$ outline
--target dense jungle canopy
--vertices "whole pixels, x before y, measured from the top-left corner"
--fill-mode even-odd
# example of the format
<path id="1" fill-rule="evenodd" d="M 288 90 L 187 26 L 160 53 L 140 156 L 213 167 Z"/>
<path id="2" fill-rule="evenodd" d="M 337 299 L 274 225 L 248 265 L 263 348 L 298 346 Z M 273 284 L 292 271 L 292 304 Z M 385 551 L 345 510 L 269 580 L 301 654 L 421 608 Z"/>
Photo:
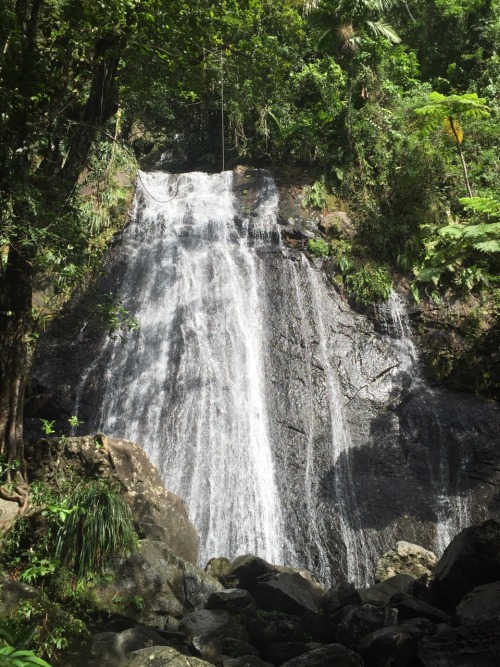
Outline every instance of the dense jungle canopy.
<path id="1" fill-rule="evenodd" d="M 314 2 L 275 0 L 106 0 L 4 0 L 0 7 L 0 261 L 0 447 L 8 464 L 8 475 L 21 483 L 11 493 L 23 501 L 22 417 L 29 370 L 37 333 L 73 292 L 86 289 L 99 269 L 99 258 L 124 216 L 130 198 L 122 175 L 134 173 L 138 161 L 166 159 L 166 167 L 218 170 L 241 163 L 278 168 L 290 177 L 306 174 L 310 184 L 307 204 L 321 208 L 332 206 L 349 210 L 358 231 L 353 242 L 329 237 L 325 249 L 351 267 L 351 285 L 380 279 L 381 270 L 407 275 L 416 298 L 433 297 L 436 302 L 450 294 L 473 300 L 468 310 L 467 330 L 475 348 L 486 354 L 498 344 L 500 217 L 500 3 L 496 0 L 325 0 Z M 128 318 L 109 294 L 95 308 L 110 329 Z M 493 398 L 498 387 L 485 371 L 471 388 Z M 41 290 L 42 301 L 33 298 Z"/>

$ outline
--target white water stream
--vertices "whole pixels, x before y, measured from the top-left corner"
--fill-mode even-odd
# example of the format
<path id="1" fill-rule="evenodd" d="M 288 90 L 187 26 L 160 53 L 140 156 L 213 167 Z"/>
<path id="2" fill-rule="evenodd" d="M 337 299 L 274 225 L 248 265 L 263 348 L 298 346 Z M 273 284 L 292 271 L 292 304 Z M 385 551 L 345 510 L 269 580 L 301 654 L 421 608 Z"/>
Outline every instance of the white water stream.
<path id="1" fill-rule="evenodd" d="M 441 453 L 437 453 L 434 465 L 430 460 L 428 468 L 431 476 L 431 483 L 435 493 L 435 501 L 436 523 L 433 549 L 438 556 L 442 554 L 453 537 L 470 523 L 466 490 L 462 488 L 468 459 L 465 455 L 453 480 L 451 473 L 449 459 Z M 426 409 L 429 416 L 433 412 L 432 407 L 434 399 L 433 390 L 425 384 L 422 376 L 418 351 L 412 339 L 411 325 L 405 301 L 401 295 L 393 291 L 387 302 L 378 306 L 378 317 L 388 333 L 394 336 L 400 349 L 399 355 L 403 369 L 411 375 L 414 386 L 418 386 L 428 397 Z M 435 428 L 432 438 L 435 443 L 435 447 L 439 448 L 446 438 L 446 433 L 441 433 L 440 418 L 436 414 L 434 422 Z"/>
<path id="2" fill-rule="evenodd" d="M 255 553 L 272 562 L 282 562 L 284 543 L 281 509 L 276 488 L 263 386 L 262 325 L 259 267 L 254 248 L 274 230 L 273 202 L 266 201 L 253 225 L 248 219 L 237 225 L 231 172 L 213 175 L 197 173 L 172 177 L 163 173 L 141 174 L 147 192 L 139 185 L 134 220 L 126 232 L 127 266 L 122 292 L 141 326 L 138 337 L 107 342 L 111 350 L 100 427 L 103 431 L 142 443 L 151 459 L 159 467 L 166 486 L 186 500 L 188 511 L 200 535 L 200 563 L 221 555 L 232 558 L 241 553 Z"/>

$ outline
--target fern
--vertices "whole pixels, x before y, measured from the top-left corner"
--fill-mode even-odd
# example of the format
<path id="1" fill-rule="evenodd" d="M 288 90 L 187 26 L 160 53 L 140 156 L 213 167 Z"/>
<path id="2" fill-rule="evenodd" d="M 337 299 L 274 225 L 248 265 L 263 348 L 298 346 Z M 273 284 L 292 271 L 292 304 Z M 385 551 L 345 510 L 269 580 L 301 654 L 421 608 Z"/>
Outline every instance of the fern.
<path id="1" fill-rule="evenodd" d="M 471 197 L 461 198 L 459 201 L 466 209 L 491 216 L 495 218 L 500 218 L 500 201 L 495 198 L 490 196 L 484 197 Z"/>
<path id="2" fill-rule="evenodd" d="M 496 240 L 488 240 L 490 241 L 485 241 L 474 244 L 474 248 L 482 252 L 491 253 L 495 253 L 500 252 L 500 241 Z"/>

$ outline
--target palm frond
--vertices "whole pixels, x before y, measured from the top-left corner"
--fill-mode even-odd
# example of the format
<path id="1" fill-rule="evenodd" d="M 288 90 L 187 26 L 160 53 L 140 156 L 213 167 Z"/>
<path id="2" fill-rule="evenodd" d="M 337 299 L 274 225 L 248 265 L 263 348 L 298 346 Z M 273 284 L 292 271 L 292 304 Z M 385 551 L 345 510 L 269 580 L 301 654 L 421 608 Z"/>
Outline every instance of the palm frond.
<path id="1" fill-rule="evenodd" d="M 366 21 L 366 24 L 375 36 L 380 36 L 385 38 L 393 44 L 397 44 L 401 43 L 401 39 L 393 27 L 388 24 L 381 21 Z"/>

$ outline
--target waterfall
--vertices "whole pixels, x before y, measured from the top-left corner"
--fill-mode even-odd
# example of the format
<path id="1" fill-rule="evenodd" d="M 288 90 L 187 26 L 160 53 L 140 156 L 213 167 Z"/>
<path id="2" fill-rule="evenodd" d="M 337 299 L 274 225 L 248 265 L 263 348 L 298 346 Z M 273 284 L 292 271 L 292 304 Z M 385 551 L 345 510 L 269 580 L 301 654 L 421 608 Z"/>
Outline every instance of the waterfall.
<path id="1" fill-rule="evenodd" d="M 386 304 L 377 306 L 377 328 L 364 316 L 353 312 L 322 271 L 302 252 L 282 244 L 277 217 L 279 198 L 273 179 L 266 172 L 242 173 L 140 174 L 129 226 L 125 230 L 114 265 L 120 300 L 140 324 L 140 330 L 96 344 L 82 366 L 75 387 L 75 411 L 89 430 L 140 442 L 159 471 L 166 486 L 183 498 L 200 538 L 200 565 L 215 557 L 254 553 L 272 562 L 308 568 L 327 586 L 342 574 L 358 585 L 370 584 L 376 559 L 402 538 L 441 552 L 446 543 L 468 520 L 465 470 L 470 452 L 469 436 L 449 435 L 456 421 L 457 409 L 442 421 L 444 401 L 424 381 L 404 299 L 393 292 Z"/>
<path id="2" fill-rule="evenodd" d="M 425 398 L 425 413 L 421 411 L 422 424 L 427 421 L 430 425 L 428 441 L 431 446 L 428 457 L 428 466 L 430 481 L 435 497 L 434 505 L 436 517 L 435 532 L 432 548 L 440 556 L 453 537 L 470 523 L 468 508 L 467 493 L 464 484 L 469 456 L 465 450 L 454 453 L 458 463 L 453 471 L 450 465 L 450 457 L 445 450 L 446 434 L 441 427 L 439 415 L 433 408 L 436 397 L 434 390 L 425 383 L 422 376 L 418 351 L 413 340 L 410 320 L 405 300 L 401 295 L 393 291 L 386 303 L 377 305 L 377 315 L 383 331 L 395 338 L 400 351 L 402 369 L 410 375 L 415 391 L 419 391 Z"/>
<path id="3" fill-rule="evenodd" d="M 200 173 L 172 176 L 162 173 L 142 174 L 136 196 L 134 219 L 122 239 L 127 248 L 127 268 L 121 292 L 125 303 L 141 323 L 139 335 L 107 341 L 109 359 L 99 426 L 104 432 L 140 442 L 159 469 L 166 485 L 186 501 L 188 511 L 200 534 L 200 563 L 221 555 L 232 558 L 241 553 L 253 552 L 272 562 L 282 562 L 285 542 L 264 398 L 262 340 L 265 335 L 261 304 L 262 283 L 257 252 L 275 230 L 273 195 L 265 198 L 254 219 L 239 219 L 232 188 L 233 172 L 211 175 Z"/>
<path id="4" fill-rule="evenodd" d="M 402 369 L 410 373 L 414 382 L 419 381 L 421 376 L 419 365 L 420 364 L 418 352 L 413 339 L 410 319 L 404 298 L 393 290 L 386 302 L 376 304 L 376 314 L 380 325 L 383 332 L 393 337 L 399 349 Z"/>

